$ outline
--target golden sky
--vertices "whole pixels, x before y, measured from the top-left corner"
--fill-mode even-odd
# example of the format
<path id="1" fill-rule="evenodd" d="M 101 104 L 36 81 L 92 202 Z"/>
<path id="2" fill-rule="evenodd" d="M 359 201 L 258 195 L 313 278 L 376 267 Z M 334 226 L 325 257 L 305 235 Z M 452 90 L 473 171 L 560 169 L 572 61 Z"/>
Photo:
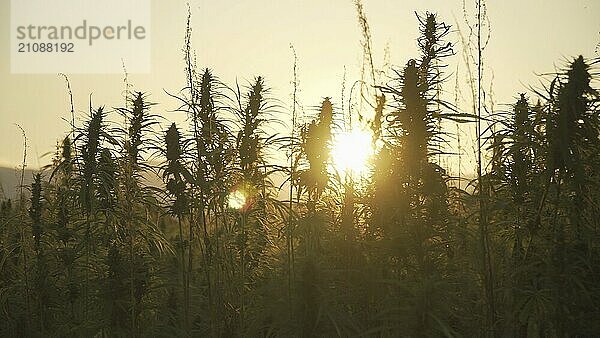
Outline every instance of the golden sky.
<path id="1" fill-rule="evenodd" d="M 194 48 L 199 66 L 212 68 L 215 74 L 228 85 L 234 85 L 236 80 L 243 85 L 257 75 L 264 76 L 274 96 L 289 105 L 292 88 L 292 55 L 289 46 L 292 42 L 299 57 L 300 103 L 307 109 L 318 104 L 323 96 L 331 96 L 334 103 L 339 103 L 345 65 L 347 83 L 358 79 L 361 60 L 360 31 L 357 21 L 355 8 L 351 0 L 208 1 L 191 0 Z M 491 28 L 491 39 L 484 55 L 486 64 L 486 88 L 493 84 L 494 99 L 499 105 L 512 102 L 517 93 L 526 91 L 526 85 L 537 85 L 536 73 L 552 72 L 571 56 L 582 54 L 589 57 L 598 56 L 596 49 L 600 39 L 600 0 L 488 0 L 487 5 Z M 39 158 L 45 153 L 52 151 L 57 141 L 69 127 L 63 119 L 70 119 L 68 97 L 63 79 L 55 75 L 14 75 L 10 73 L 9 43 L 10 1 L 0 0 L 0 91 L 0 132 L 2 143 L 0 147 L 0 165 L 17 166 L 22 157 L 22 142 L 16 122 L 26 130 L 29 140 L 28 166 L 35 167 L 48 163 L 51 157 Z M 160 103 L 152 109 L 169 120 L 182 121 L 184 116 L 169 112 L 177 108 L 177 102 L 166 95 L 163 90 L 175 93 L 185 84 L 182 51 L 187 11 L 185 1 L 175 0 L 152 0 L 152 70 L 150 74 L 130 74 L 129 80 L 135 89 L 149 93 L 151 101 Z M 371 28 L 375 66 L 382 68 L 385 46 L 389 45 L 390 63 L 400 66 L 416 54 L 417 23 L 414 13 L 427 10 L 439 13 L 439 18 L 455 27 L 457 21 L 465 32 L 461 0 L 406 0 L 402 1 L 364 0 L 363 4 Z M 78 116 L 87 115 L 88 99 L 91 92 L 94 105 L 123 106 L 123 75 L 70 75 Z M 454 71 L 461 58 L 458 33 L 452 33 L 451 40 L 457 43 L 457 53 L 449 70 Z M 454 83 L 452 79 L 445 89 L 453 91 Z M 473 0 L 466 4 L 472 8 Z M 464 83 L 464 74 L 459 82 Z"/>

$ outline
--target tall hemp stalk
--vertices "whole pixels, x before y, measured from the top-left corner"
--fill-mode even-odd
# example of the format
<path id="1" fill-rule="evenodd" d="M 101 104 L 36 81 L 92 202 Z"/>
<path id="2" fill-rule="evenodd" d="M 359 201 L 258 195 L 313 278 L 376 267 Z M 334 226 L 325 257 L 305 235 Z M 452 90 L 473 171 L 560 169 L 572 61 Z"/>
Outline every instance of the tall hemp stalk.
<path id="1" fill-rule="evenodd" d="M 77 138 L 82 140 L 80 153 L 80 167 L 78 180 L 79 194 L 79 203 L 85 217 L 83 246 L 85 259 L 83 291 L 84 297 L 83 311 L 84 319 L 88 319 L 90 302 L 89 297 L 90 272 L 91 268 L 90 263 L 93 236 L 92 235 L 92 224 L 95 220 L 96 216 L 96 193 L 97 189 L 96 184 L 98 169 L 98 156 L 101 148 L 101 142 L 105 135 L 103 131 L 105 114 L 103 106 L 95 110 L 91 110 L 91 116 Z"/>
<path id="2" fill-rule="evenodd" d="M 292 114 L 290 138 L 289 151 L 290 170 L 289 181 L 289 207 L 288 222 L 286 232 L 287 275 L 287 283 L 288 299 L 290 319 L 293 317 L 293 297 L 294 265 L 294 227 L 295 223 L 294 214 L 294 206 L 293 202 L 294 198 L 294 187 L 296 179 L 296 136 L 297 114 L 297 94 L 299 83 L 298 84 L 297 63 L 298 61 L 296 52 L 294 46 L 290 44 L 290 48 L 292 51 L 294 60 L 293 63 L 293 83 L 292 104 Z"/>
<path id="3" fill-rule="evenodd" d="M 302 272 L 302 285 L 299 291 L 303 300 L 303 306 L 301 319 L 303 335 L 313 335 L 318 332 L 317 323 L 317 316 L 319 305 L 319 300 L 317 294 L 318 280 L 319 276 L 318 259 L 321 245 L 319 236 L 321 220 L 318 213 L 318 207 L 321 197 L 329 182 L 329 176 L 327 168 L 329 163 L 332 125 L 333 121 L 333 106 L 329 98 L 325 98 L 322 103 L 319 114 L 317 119 L 303 126 L 301 130 L 301 151 L 307 162 L 308 168 L 299 173 L 299 185 L 306 193 L 306 214 L 302 222 L 303 229 L 304 265 Z"/>
<path id="4" fill-rule="evenodd" d="M 26 229 L 23 218 L 25 204 L 24 185 L 25 170 L 27 162 L 27 147 L 28 147 L 26 134 L 24 130 L 20 125 L 16 124 L 22 134 L 23 140 L 23 157 L 20 170 L 19 183 L 18 190 L 19 188 L 19 214 L 20 240 L 20 251 L 22 256 L 24 283 L 23 285 L 24 289 L 26 308 L 26 319 L 28 327 L 30 326 L 31 307 L 30 302 L 31 297 L 30 292 L 29 279 L 28 275 L 29 273 L 28 256 L 27 251 L 28 247 L 26 237 Z"/>
<path id="5" fill-rule="evenodd" d="M 185 166 L 183 157 L 184 156 L 180 133 L 173 122 L 165 134 L 166 156 L 166 165 L 163 170 L 163 177 L 166 182 L 166 190 L 173 200 L 170 206 L 170 211 L 177 219 L 179 240 L 178 241 L 179 267 L 181 275 L 182 292 L 184 297 L 184 305 L 183 309 L 184 313 L 184 327 L 185 331 L 189 336 L 190 314 L 189 294 L 188 269 L 186 266 L 185 255 L 184 232 L 183 227 L 184 217 L 189 214 L 189 198 L 187 190 L 186 180 L 190 180 L 190 174 Z"/>

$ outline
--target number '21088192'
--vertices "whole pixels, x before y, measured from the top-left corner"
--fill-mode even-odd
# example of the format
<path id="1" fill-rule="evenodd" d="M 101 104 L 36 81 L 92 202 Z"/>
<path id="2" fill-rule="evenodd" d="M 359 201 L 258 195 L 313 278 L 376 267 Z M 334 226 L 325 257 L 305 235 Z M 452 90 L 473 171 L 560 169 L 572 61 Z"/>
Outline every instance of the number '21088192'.
<path id="1" fill-rule="evenodd" d="M 51 53 L 55 52 L 62 53 L 70 53 L 74 52 L 74 43 L 40 43 L 34 42 L 36 43 L 18 43 L 18 52 L 21 53 L 40 53 L 38 52 L 45 53 Z"/>

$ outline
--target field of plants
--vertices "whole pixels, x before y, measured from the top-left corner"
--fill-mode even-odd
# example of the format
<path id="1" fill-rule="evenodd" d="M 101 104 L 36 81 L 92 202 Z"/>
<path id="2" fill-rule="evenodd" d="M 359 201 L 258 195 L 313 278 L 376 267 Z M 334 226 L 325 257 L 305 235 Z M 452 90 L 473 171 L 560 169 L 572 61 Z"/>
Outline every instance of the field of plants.
<path id="1" fill-rule="evenodd" d="M 122 107 L 90 106 L 89 116 L 73 116 L 68 133 L 62 137 L 52 164 L 35 173 L 31 185 L 24 185 L 25 152 L 18 197 L 0 202 L 0 337 L 352 337 L 591 337 L 600 334 L 600 100 L 597 84 L 600 59 L 574 56 L 558 72 L 542 77 L 540 87 L 526 94 L 515 93 L 516 100 L 506 111 L 493 111 L 483 106 L 481 7 L 472 33 L 475 38 L 471 84 L 473 107 L 467 113 L 443 98 L 454 89 L 447 63 L 456 56 L 458 34 L 433 13 L 417 14 L 419 54 L 383 76 L 373 67 L 368 24 L 360 2 L 356 2 L 364 52 L 364 79 L 346 87 L 346 99 L 314 98 L 321 103 L 306 116 L 296 102 L 296 61 L 294 65 L 292 105 L 271 97 L 265 78 L 259 76 L 247 85 L 224 85 L 210 69 L 198 66 L 192 50 L 190 17 L 184 47 L 186 87 L 171 94 L 187 122 L 179 125 L 165 120 L 145 93 L 129 89 Z M 456 154 L 457 126 L 469 126 L 475 146 L 473 176 L 451 174 L 446 165 L 462 159 Z M 355 126 L 372 115 L 363 130 Z"/>

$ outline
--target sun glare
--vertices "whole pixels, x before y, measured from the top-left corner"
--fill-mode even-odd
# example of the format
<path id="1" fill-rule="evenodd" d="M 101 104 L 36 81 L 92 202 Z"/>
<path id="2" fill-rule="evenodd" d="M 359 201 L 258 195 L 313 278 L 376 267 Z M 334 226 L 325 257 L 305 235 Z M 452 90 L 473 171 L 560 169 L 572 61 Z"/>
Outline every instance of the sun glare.
<path id="1" fill-rule="evenodd" d="M 228 206 L 233 209 L 239 210 L 243 208 L 245 206 L 246 202 L 246 197 L 244 193 L 240 190 L 236 190 L 229 194 L 228 199 Z"/>
<path id="2" fill-rule="evenodd" d="M 343 173 L 349 173 L 353 175 L 360 175 L 366 173 L 368 169 L 368 164 L 374 152 L 374 148 L 371 134 L 364 130 L 356 129 L 350 132 L 345 132 L 333 135 L 333 146 L 331 152 L 333 165 L 338 172 Z"/>

